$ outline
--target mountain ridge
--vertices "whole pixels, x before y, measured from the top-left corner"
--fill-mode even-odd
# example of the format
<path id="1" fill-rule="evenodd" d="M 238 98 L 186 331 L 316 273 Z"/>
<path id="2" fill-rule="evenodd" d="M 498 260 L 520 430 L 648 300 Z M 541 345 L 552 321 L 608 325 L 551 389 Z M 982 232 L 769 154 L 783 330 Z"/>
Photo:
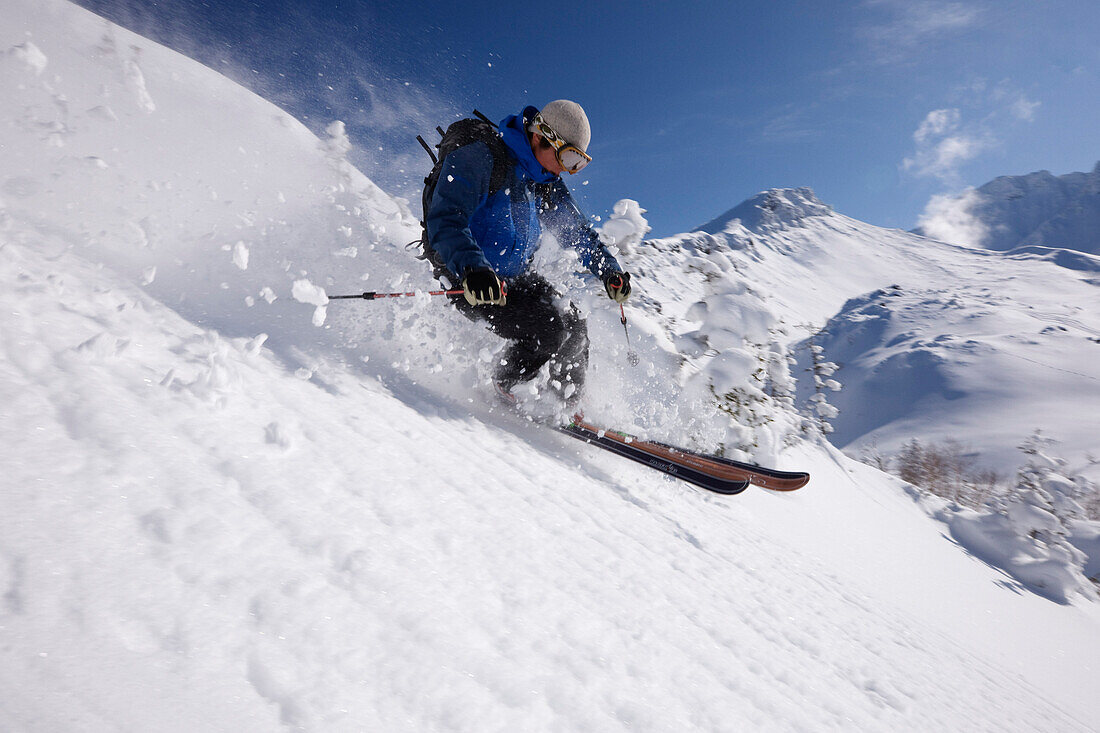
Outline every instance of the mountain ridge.
<path id="1" fill-rule="evenodd" d="M 1005 251 L 1024 246 L 1041 246 L 1079 251 L 1095 255 L 1100 254 L 1100 161 L 1091 172 L 1074 172 L 1058 176 L 1043 170 L 1023 175 L 1001 176 L 944 204 L 959 217 L 969 221 L 980 234 L 973 243 L 992 250 Z M 915 228 L 916 233 L 932 236 L 947 236 L 934 221 Z"/>
<path id="2" fill-rule="evenodd" d="M 736 221 L 749 231 L 758 232 L 793 225 L 808 217 L 826 215 L 834 212 L 832 207 L 820 201 L 812 189 L 807 186 L 797 188 L 776 188 L 765 190 L 746 200 L 729 210 L 692 231 L 699 231 L 711 234 L 720 234 Z"/>
<path id="3" fill-rule="evenodd" d="M 1091 444 L 1086 415 L 1100 408 L 1100 373 L 1092 366 L 1100 332 L 1100 295 L 1096 256 L 1065 249 L 1024 246 L 1005 252 L 950 244 L 913 233 L 879 228 L 843 215 L 803 188 L 766 190 L 733 208 L 700 230 L 652 241 L 654 250 L 665 253 L 667 269 L 678 252 L 696 252 L 715 260 L 719 252 L 781 318 L 792 350 L 799 352 L 800 325 L 820 332 L 814 341 L 842 367 L 835 377 L 846 386 L 830 401 L 840 409 L 831 440 L 854 456 L 871 444 L 890 454 L 915 435 L 931 441 L 955 438 L 970 445 L 983 465 L 1012 470 L 1020 459 L 1015 447 L 1036 427 L 1062 441 L 1074 465 L 1086 466 Z M 1030 426 L 1005 435 L 1002 404 L 1017 404 L 1028 416 Z M 676 296 L 658 282 L 656 295 L 667 302 Z M 809 367 L 803 350 L 795 370 L 804 376 Z M 808 380 L 798 381 L 800 398 L 809 399 Z M 1088 473 L 1096 481 L 1100 475 L 1093 466 Z"/>

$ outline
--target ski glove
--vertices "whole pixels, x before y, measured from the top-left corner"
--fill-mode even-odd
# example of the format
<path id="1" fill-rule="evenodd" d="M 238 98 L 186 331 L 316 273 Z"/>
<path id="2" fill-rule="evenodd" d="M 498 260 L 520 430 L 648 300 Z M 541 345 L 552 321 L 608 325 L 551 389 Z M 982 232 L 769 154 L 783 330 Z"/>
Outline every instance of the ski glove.
<path id="1" fill-rule="evenodd" d="M 610 271 L 603 275 L 602 279 L 608 296 L 617 303 L 621 304 L 627 300 L 631 293 L 630 274 L 626 272 Z"/>
<path id="2" fill-rule="evenodd" d="M 467 273 L 462 283 L 464 297 L 471 306 L 483 304 L 490 304 L 502 306 L 506 304 L 506 294 L 502 283 L 494 272 L 488 268 L 476 268 Z"/>

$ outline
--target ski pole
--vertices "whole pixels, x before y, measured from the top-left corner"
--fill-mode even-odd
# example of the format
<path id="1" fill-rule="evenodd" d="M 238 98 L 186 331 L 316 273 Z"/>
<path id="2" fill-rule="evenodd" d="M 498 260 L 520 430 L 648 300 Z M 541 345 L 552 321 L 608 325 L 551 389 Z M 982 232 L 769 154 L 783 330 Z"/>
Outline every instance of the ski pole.
<path id="1" fill-rule="evenodd" d="M 410 297 L 414 297 L 422 293 L 417 291 L 409 292 L 379 293 L 371 291 L 359 294 L 343 295 L 334 295 L 328 296 L 329 300 L 342 299 L 361 299 L 370 300 L 387 298 Z M 460 287 L 459 289 L 447 290 L 427 291 L 426 294 L 430 296 L 451 295 L 461 295 L 464 291 Z"/>
<path id="2" fill-rule="evenodd" d="M 620 306 L 621 322 L 623 326 L 628 349 L 627 354 L 628 360 L 631 366 L 637 366 L 640 360 L 638 355 L 632 348 L 628 331 L 624 305 L 620 302 Z M 609 284 L 611 288 L 617 290 L 623 287 L 624 283 L 621 277 L 616 276 L 609 280 Z"/>
<path id="3" fill-rule="evenodd" d="M 329 300 L 342 299 L 360 299 L 371 300 L 389 298 L 415 297 L 418 295 L 425 294 L 429 296 L 454 295 L 461 295 L 466 291 L 462 288 L 442 290 L 381 293 L 373 291 L 365 292 L 360 294 L 338 295 L 328 296 Z M 500 283 L 502 295 L 507 296 L 506 283 L 502 280 Z"/>
<path id="4" fill-rule="evenodd" d="M 631 345 L 629 334 L 627 327 L 627 319 L 625 315 L 625 310 L 622 303 L 620 303 L 621 321 L 626 339 L 628 349 L 627 353 L 627 357 L 630 364 L 635 367 L 640 363 L 639 356 L 633 349 Z"/>

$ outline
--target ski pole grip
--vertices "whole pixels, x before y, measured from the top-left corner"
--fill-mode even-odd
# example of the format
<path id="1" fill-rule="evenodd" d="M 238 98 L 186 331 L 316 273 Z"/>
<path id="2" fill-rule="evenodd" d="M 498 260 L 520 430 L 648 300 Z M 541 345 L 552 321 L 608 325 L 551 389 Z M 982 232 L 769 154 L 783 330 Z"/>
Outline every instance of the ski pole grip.
<path id="1" fill-rule="evenodd" d="M 329 300 L 344 299 L 361 299 L 372 300 L 376 298 L 377 293 L 373 291 L 354 295 L 336 295 L 328 296 Z"/>

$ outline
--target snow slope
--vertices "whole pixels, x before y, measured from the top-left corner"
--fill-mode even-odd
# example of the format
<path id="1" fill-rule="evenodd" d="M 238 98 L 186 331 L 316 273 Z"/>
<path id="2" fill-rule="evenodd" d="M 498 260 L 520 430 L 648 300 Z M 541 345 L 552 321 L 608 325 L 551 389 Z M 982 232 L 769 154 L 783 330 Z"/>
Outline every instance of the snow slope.
<path id="1" fill-rule="evenodd" d="M 0 30 L 0 392 L 0 498 L 0 728 L 7 730 L 639 730 L 846 729 L 1089 730 L 1100 716 L 1095 684 L 1100 638 L 1096 603 L 1051 604 L 953 545 L 899 483 L 812 440 L 771 445 L 778 464 L 812 470 L 812 485 L 787 496 L 755 490 L 731 499 L 707 495 L 487 408 L 478 380 L 492 342 L 424 297 L 341 309 L 318 290 L 426 286 L 429 280 L 401 246 L 417 233 L 407 209 L 342 162 L 340 128 L 320 142 L 275 108 L 210 71 L 59 0 L 0 0 L 6 22 Z M 616 312 L 578 290 L 594 333 L 593 411 L 636 411 L 641 427 L 686 430 L 675 404 L 647 412 L 635 393 L 671 380 L 675 338 L 713 342 L 723 335 L 718 318 L 681 294 L 656 311 L 663 287 L 691 286 L 700 271 L 727 273 L 720 298 L 754 304 L 727 252 L 697 250 L 648 283 L 632 332 L 646 364 L 629 380 Z M 822 290 L 803 302 L 786 293 L 796 319 L 835 312 L 835 294 Z M 637 254 L 641 269 L 657 266 L 660 254 Z M 472 339 L 477 357 L 448 344 Z M 692 355 L 701 374 L 718 375 Z"/>

